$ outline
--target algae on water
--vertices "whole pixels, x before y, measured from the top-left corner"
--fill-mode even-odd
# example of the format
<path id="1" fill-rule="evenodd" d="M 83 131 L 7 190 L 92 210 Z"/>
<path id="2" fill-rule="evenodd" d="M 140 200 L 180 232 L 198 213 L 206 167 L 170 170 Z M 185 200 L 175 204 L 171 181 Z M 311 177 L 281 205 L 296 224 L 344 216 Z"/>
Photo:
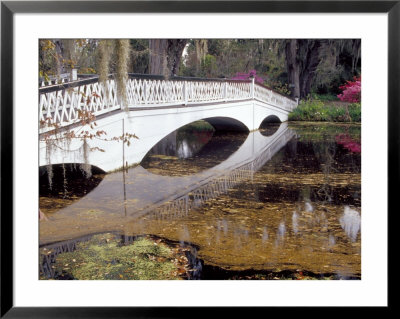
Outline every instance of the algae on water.
<path id="1" fill-rule="evenodd" d="M 165 244 L 155 242 L 146 238 L 140 238 L 128 245 L 122 245 L 116 235 L 109 233 L 106 234 L 94 235 L 89 241 L 78 243 L 75 251 L 64 253 L 58 255 L 54 266 L 57 274 L 62 276 L 80 280 L 152 280 L 181 279 L 177 275 L 178 267 L 175 261 L 172 250 Z"/>

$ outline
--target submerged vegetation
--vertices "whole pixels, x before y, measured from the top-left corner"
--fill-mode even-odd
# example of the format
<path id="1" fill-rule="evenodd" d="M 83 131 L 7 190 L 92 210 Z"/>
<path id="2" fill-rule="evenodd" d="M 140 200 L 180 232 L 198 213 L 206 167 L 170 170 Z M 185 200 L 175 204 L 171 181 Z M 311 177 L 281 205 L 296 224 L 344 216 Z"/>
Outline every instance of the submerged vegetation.
<path id="1" fill-rule="evenodd" d="M 53 268 L 58 279 L 99 280 L 149 280 L 172 279 L 183 279 L 182 275 L 186 275 L 187 260 L 184 254 L 180 251 L 161 242 L 161 240 L 155 240 L 145 237 L 139 238 L 128 244 L 122 244 L 120 239 L 115 235 L 111 233 L 94 235 L 89 241 L 77 243 L 76 248 L 73 252 L 62 253 L 57 256 Z M 52 250 L 44 249 L 43 254 L 50 254 Z"/>

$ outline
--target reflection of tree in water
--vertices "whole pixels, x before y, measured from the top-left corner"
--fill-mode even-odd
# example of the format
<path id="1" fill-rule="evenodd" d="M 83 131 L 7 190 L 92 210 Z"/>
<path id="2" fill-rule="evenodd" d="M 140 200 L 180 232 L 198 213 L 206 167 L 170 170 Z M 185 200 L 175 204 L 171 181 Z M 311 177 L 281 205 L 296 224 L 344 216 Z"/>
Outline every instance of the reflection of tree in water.
<path id="1" fill-rule="evenodd" d="M 90 166 L 90 170 L 91 174 L 88 176 L 85 169 L 81 168 L 81 164 L 56 164 L 52 165 L 53 177 L 52 183 L 50 184 L 47 177 L 47 170 L 44 166 L 39 168 L 39 196 L 56 197 L 69 198 L 73 196 L 84 196 L 94 189 L 102 180 L 105 173 L 99 169 L 93 166 Z"/>
<path id="2" fill-rule="evenodd" d="M 334 166 L 335 161 L 336 147 L 337 146 L 330 142 L 326 142 L 324 143 L 320 143 L 316 145 L 322 146 L 323 149 L 321 153 L 316 152 L 316 156 L 318 153 L 320 156 L 322 172 L 324 176 L 323 183 L 316 191 L 318 198 L 324 202 L 332 202 L 333 193 L 332 188 L 331 182 L 332 182 L 331 178 L 331 174 L 333 174 L 338 171 Z M 321 159 L 322 153 L 323 155 Z"/>
<path id="3" fill-rule="evenodd" d="M 330 135 L 323 135 L 323 142 L 312 143 L 315 156 L 318 160 L 324 177 L 323 179 L 323 183 L 319 188 L 315 190 L 315 194 L 318 199 L 324 202 L 332 202 L 334 197 L 340 196 L 340 194 L 334 194 L 334 189 L 331 177 L 340 172 L 343 173 L 350 173 L 355 174 L 360 173 L 361 169 L 359 152 L 352 152 L 347 148 L 343 148 L 338 141 L 337 136 Z M 359 201 L 359 195 L 357 191 L 353 195 L 355 201 Z M 346 132 L 348 131 L 348 127 L 346 127 Z M 348 133 L 344 134 L 348 137 Z"/>
<path id="4" fill-rule="evenodd" d="M 90 192 L 100 184 L 104 177 L 104 172 L 93 166 L 82 168 L 80 164 L 57 164 L 52 166 L 52 174 L 51 183 L 49 182 L 48 173 L 48 169 L 45 167 L 39 167 L 39 197 L 40 195 L 39 205 L 46 213 L 63 208 L 71 204 L 76 200 L 84 196 Z M 89 168 L 91 175 L 86 175 Z"/>
<path id="5" fill-rule="evenodd" d="M 354 141 L 358 141 L 359 127 L 335 126 L 331 129 L 322 125 L 309 128 L 294 126 L 297 137 L 288 142 L 283 150 L 277 153 L 270 162 L 265 165 L 261 172 L 267 174 L 268 183 L 258 187 L 257 194 L 260 201 L 272 201 L 279 202 L 305 200 L 341 205 L 351 205 L 360 206 L 360 199 L 361 189 L 358 183 L 361 169 L 361 160 L 360 153 L 352 152 L 337 143 L 335 137 L 345 131 Z M 290 180 L 285 179 L 286 174 L 293 176 L 294 180 L 301 180 L 301 187 Z"/>

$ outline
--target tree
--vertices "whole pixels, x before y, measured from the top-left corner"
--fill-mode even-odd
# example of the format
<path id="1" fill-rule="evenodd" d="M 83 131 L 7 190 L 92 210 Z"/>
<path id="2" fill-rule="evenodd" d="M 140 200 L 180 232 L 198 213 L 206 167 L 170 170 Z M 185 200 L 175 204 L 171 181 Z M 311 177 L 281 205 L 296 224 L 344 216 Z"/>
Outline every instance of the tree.
<path id="1" fill-rule="evenodd" d="M 149 73 L 149 40 L 145 39 L 130 39 L 131 47 L 131 55 L 130 72 L 145 74 Z"/>
<path id="2" fill-rule="evenodd" d="M 187 43 L 188 39 L 149 39 L 149 70 L 150 74 L 158 74 L 163 75 L 167 77 L 175 75 L 178 73 L 183 51 Z"/>
<path id="3" fill-rule="evenodd" d="M 54 78 L 59 79 L 61 74 L 69 73 L 72 68 L 79 67 L 78 73 L 96 73 L 96 58 L 98 46 L 98 40 L 92 39 L 41 39 L 39 42 L 39 77 L 47 81 Z"/>
<path id="4" fill-rule="evenodd" d="M 313 39 L 309 40 L 305 39 L 292 39 L 286 41 L 285 46 L 286 60 L 289 85 L 292 89 L 292 97 L 305 98 L 311 91 L 312 87 L 319 87 L 333 83 L 336 88 L 339 84 L 360 73 L 358 66 L 360 59 L 361 41 L 358 39 L 335 40 Z"/>
<path id="5" fill-rule="evenodd" d="M 286 55 L 286 60 L 288 73 L 289 87 L 292 88 L 291 92 L 291 96 L 295 98 L 304 98 L 310 93 L 313 80 L 318 66 L 321 60 L 320 50 L 324 40 L 291 39 L 286 41 L 285 49 Z"/>

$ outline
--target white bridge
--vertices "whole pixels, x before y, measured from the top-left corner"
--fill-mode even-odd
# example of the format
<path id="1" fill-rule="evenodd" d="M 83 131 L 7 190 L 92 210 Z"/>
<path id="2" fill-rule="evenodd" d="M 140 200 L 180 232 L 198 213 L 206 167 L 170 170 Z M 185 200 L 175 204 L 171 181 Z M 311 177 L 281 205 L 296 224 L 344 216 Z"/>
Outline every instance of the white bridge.
<path id="1" fill-rule="evenodd" d="M 289 114 L 297 105 L 297 101 L 282 95 L 254 82 L 254 79 L 246 81 L 239 80 L 180 78 L 165 79 L 160 76 L 131 76 L 126 80 L 126 98 L 121 97 L 115 80 L 111 79 L 102 84 L 95 78 L 66 83 L 39 88 L 40 154 L 39 166 L 64 163 L 78 163 L 95 166 L 107 172 L 139 163 L 153 146 L 170 133 L 185 125 L 198 120 L 205 120 L 217 129 L 254 131 L 258 129 L 264 120 L 272 117 L 283 122 L 287 120 Z M 120 137 L 126 137 L 133 134 L 139 137 L 130 139 L 131 146 L 119 140 Z M 92 116 L 90 123 L 83 123 L 81 119 Z"/>

